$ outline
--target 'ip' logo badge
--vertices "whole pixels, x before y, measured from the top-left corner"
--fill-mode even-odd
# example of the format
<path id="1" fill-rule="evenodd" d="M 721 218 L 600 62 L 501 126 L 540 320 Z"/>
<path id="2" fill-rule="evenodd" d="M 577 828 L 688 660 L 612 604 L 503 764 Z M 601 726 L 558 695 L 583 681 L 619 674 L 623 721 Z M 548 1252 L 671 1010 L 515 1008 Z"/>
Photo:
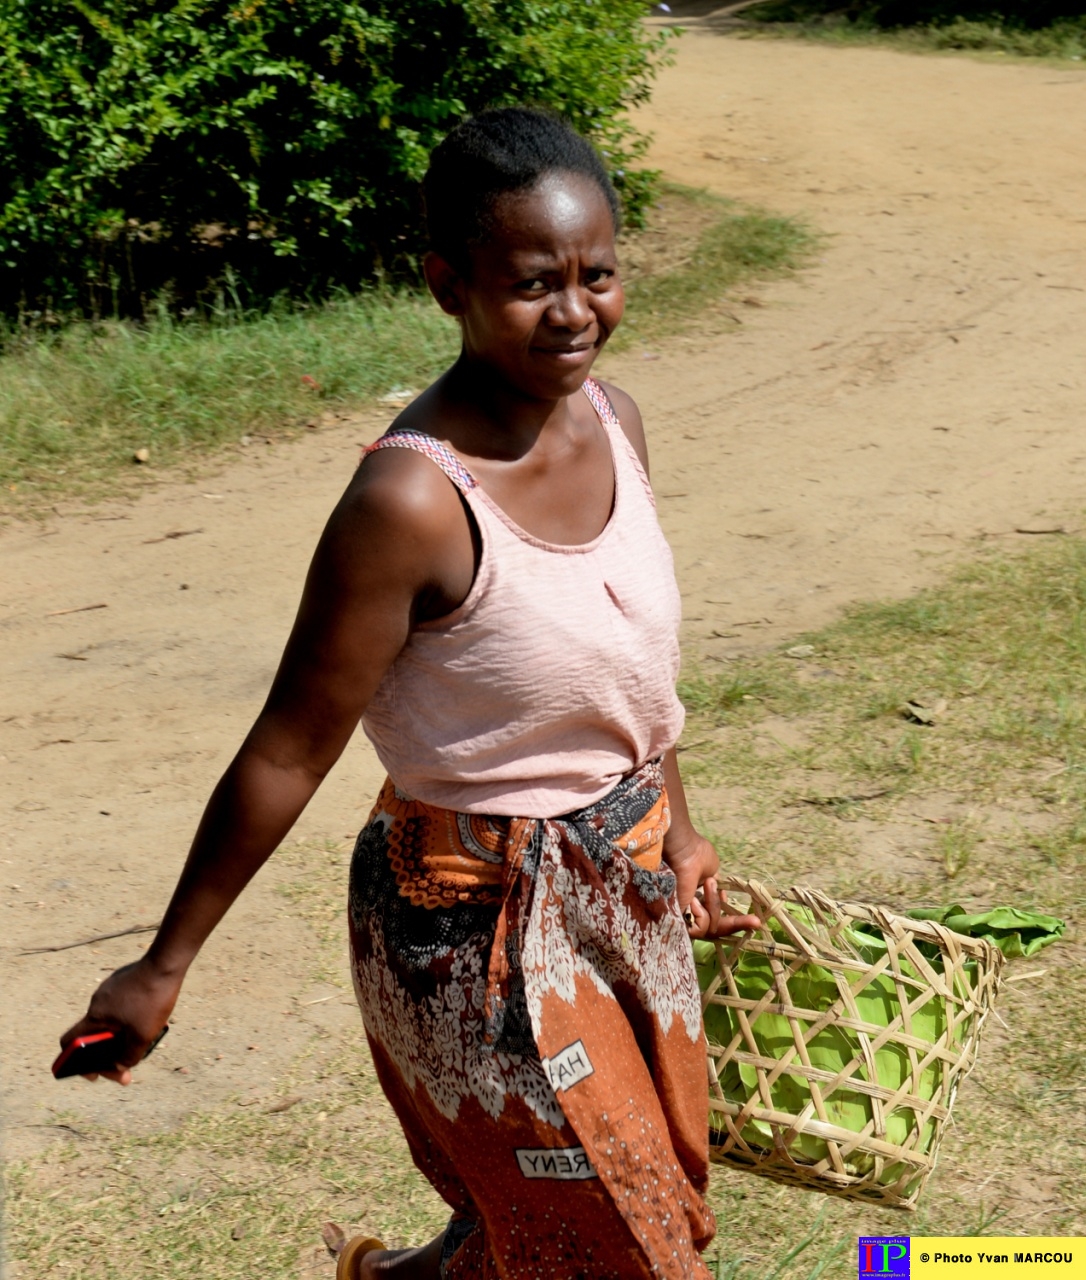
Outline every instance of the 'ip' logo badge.
<path id="1" fill-rule="evenodd" d="M 863 1236 L 858 1238 L 858 1280 L 910 1280 L 910 1240 L 908 1236 L 896 1236 L 874 1237 Z"/>

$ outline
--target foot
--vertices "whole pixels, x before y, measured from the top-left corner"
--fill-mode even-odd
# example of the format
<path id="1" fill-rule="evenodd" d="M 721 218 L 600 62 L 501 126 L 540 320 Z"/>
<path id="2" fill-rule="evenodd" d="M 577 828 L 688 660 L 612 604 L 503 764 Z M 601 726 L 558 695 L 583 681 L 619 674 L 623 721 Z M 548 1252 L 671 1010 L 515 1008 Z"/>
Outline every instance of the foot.
<path id="1" fill-rule="evenodd" d="M 377 1242 L 370 1241 L 357 1255 L 356 1271 L 337 1272 L 337 1280 L 440 1280 L 441 1268 L 441 1254 L 444 1237 L 444 1231 L 427 1245 L 420 1248 L 400 1249 L 386 1249 Z M 349 1241 L 348 1248 L 355 1242 Z"/>
<path id="2" fill-rule="evenodd" d="M 337 1256 L 336 1280 L 363 1280 L 373 1273 L 366 1268 L 367 1260 L 378 1254 L 383 1255 L 388 1253 L 383 1243 L 376 1238 L 359 1235 L 348 1240 Z"/>

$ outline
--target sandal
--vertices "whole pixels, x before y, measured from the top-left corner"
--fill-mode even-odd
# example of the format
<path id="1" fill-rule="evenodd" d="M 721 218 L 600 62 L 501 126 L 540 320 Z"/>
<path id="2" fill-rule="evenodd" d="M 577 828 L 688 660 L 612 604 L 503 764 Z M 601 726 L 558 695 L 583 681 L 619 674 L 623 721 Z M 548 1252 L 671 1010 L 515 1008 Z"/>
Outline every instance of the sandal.
<path id="1" fill-rule="evenodd" d="M 359 1235 L 349 1239 L 337 1257 L 336 1280 L 359 1280 L 361 1260 L 365 1254 L 375 1250 L 383 1250 L 387 1247 L 378 1239 Z"/>

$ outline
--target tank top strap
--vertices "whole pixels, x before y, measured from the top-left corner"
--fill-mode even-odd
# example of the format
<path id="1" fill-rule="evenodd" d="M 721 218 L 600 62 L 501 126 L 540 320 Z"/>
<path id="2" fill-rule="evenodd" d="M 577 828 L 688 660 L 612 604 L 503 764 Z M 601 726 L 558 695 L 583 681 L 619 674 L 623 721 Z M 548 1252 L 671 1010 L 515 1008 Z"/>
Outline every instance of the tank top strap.
<path id="1" fill-rule="evenodd" d="M 622 426 L 621 422 L 610 398 L 602 386 L 591 377 L 584 381 L 582 389 L 611 439 L 616 459 L 623 458 L 636 477 L 651 507 L 655 512 L 656 502 L 651 483 L 640 458 Z"/>
<path id="2" fill-rule="evenodd" d="M 431 459 L 445 474 L 464 496 L 477 487 L 478 482 L 453 452 L 430 435 L 413 429 L 403 429 L 387 433 L 362 451 L 363 460 L 372 453 L 383 448 L 404 448 L 418 452 Z"/>
<path id="3" fill-rule="evenodd" d="M 602 422 L 609 426 L 621 427 L 620 420 L 609 397 L 604 389 L 598 382 L 591 378 L 587 378 L 583 384 L 583 389 L 593 408 Z"/>

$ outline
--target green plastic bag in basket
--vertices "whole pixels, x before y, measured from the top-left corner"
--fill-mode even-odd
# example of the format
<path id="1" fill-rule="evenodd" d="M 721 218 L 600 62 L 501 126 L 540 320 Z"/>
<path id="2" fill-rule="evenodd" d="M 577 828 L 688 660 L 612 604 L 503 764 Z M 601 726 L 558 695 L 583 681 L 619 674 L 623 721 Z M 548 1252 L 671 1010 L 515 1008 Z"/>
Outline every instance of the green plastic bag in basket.
<path id="1" fill-rule="evenodd" d="M 1028 955 L 1061 935 L 1062 921 L 1008 907 L 968 916 L 960 907 L 910 912 L 917 924 L 880 908 L 836 902 L 805 886 L 778 893 L 754 882 L 726 876 L 722 887 L 746 893 L 766 926 L 746 938 L 694 943 L 709 1056 L 711 1099 L 709 1121 L 715 1159 L 798 1186 L 910 1209 L 932 1168 L 960 1079 L 973 1063 L 979 1033 L 998 988 L 1001 955 Z"/>
<path id="2" fill-rule="evenodd" d="M 836 1075 L 853 1061 L 856 1054 L 856 1038 L 833 1021 L 806 1042 L 811 1065 Z M 829 1008 L 839 998 L 838 984 L 824 967 L 809 962 L 787 980 L 793 1003 L 811 1009 Z M 864 1022 L 886 1027 L 900 1011 L 897 982 L 888 973 L 873 980 L 854 995 L 857 1012 Z M 872 1097 L 846 1084 L 831 1092 L 826 1100 L 827 1119 L 844 1129 L 859 1132 L 872 1120 Z M 779 1059 L 793 1051 L 795 1041 L 789 1021 L 785 1016 L 766 1010 L 752 1024 L 753 1037 L 766 1056 Z M 733 968 L 738 994 L 757 1001 L 774 982 L 769 960 L 761 955 L 741 951 Z M 893 1040 L 875 1053 L 876 1083 L 897 1090 L 911 1075 L 908 1051 Z M 798 1114 L 807 1104 L 810 1096 L 804 1082 L 785 1071 L 772 1085 L 772 1102 L 781 1113 Z M 727 1046 L 741 1033 L 737 1013 L 719 1005 L 709 1005 L 704 1016 L 706 1035 L 711 1044 Z M 945 1009 L 941 1001 L 929 1001 L 911 1018 L 913 1035 L 934 1044 L 947 1032 Z M 731 1061 L 719 1081 L 728 1101 L 742 1103 L 757 1086 L 756 1068 Z M 842 934 L 866 965 L 877 961 L 887 949 L 881 937 L 854 929 Z M 898 1108 L 887 1117 L 886 1140 L 903 1145 L 918 1124 L 915 1111 Z M 700 989 L 706 990 L 717 972 L 716 950 L 713 942 L 694 942 Z M 827 1142 L 802 1131 L 793 1144 L 793 1153 L 815 1163 L 827 1157 Z M 930 1100 L 940 1084 L 942 1065 L 938 1059 L 920 1074 L 917 1094 Z M 772 1147 L 771 1126 L 752 1118 L 743 1133 L 751 1143 L 759 1137 Z M 922 1152 L 927 1150 L 936 1125 L 929 1119 L 909 1145 Z M 849 1172 L 860 1175 L 870 1172 L 872 1157 L 857 1151 L 849 1161 Z M 710 1110 L 710 1128 L 725 1129 L 725 1121 L 720 1112 Z M 784 944 L 790 940 L 776 921 L 770 922 L 771 933 Z M 921 987 L 921 977 L 903 960 L 901 970 Z M 802 906 L 790 908 L 796 919 L 811 923 Z M 862 1066 L 852 1077 L 864 1082 L 870 1073 Z"/>

